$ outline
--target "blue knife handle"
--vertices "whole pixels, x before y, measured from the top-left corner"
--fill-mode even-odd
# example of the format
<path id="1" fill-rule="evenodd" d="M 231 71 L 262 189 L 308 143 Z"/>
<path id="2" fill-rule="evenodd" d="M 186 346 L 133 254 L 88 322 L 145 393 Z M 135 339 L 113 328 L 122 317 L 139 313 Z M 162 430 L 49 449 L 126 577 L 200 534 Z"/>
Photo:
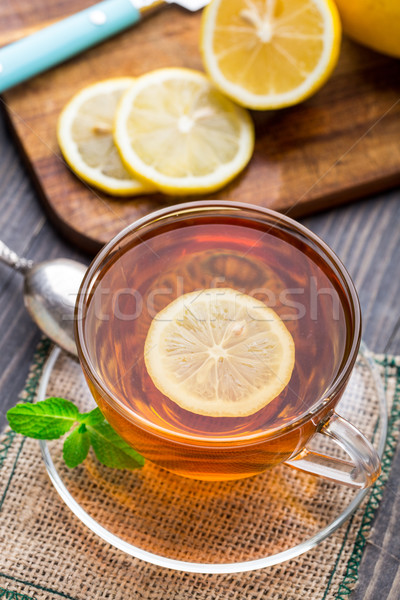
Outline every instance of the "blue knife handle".
<path id="1" fill-rule="evenodd" d="M 13 86 L 69 58 L 138 22 L 142 16 L 129 0 L 105 0 L 22 39 L 0 49 L 0 93 Z"/>

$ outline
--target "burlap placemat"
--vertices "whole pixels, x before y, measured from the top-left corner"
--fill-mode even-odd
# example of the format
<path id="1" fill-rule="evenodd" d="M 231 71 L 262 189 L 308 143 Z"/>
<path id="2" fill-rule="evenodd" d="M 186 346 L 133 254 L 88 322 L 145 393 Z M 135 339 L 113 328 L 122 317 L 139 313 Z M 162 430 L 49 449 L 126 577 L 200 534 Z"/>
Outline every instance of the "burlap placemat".
<path id="1" fill-rule="evenodd" d="M 143 599 L 156 600 L 254 600 L 345 599 L 355 586 L 359 564 L 374 515 L 382 496 L 397 441 L 400 419 L 400 359 L 376 356 L 376 364 L 384 380 L 389 411 L 389 436 L 383 460 L 383 474 L 361 506 L 345 524 L 315 548 L 297 558 L 279 565 L 252 572 L 232 575 L 209 575 L 184 573 L 160 568 L 128 556 L 100 539 L 84 527 L 63 503 L 49 481 L 37 442 L 25 439 L 7 430 L 0 439 L 0 598 L 22 600 L 107 600 Z M 43 367 L 49 351 L 49 343 L 45 341 L 39 346 L 22 398 L 27 401 L 34 401 Z M 61 361 L 54 376 L 56 388 L 61 377 L 64 385 L 70 386 L 72 400 L 78 399 L 81 387 L 73 367 Z M 252 478 L 235 485 L 249 500 L 259 484 Z M 171 491 L 163 490 L 169 507 L 179 508 L 179 484 Z M 195 489 L 197 514 L 201 511 L 205 487 L 199 482 Z M 136 488 L 142 495 L 145 478 L 138 474 Z M 88 476 L 90 465 L 85 470 L 75 471 L 79 489 L 79 477 Z M 316 508 L 322 512 L 328 510 L 329 503 L 320 503 Z M 262 543 L 262 528 L 253 534 Z M 229 498 L 229 484 L 222 490 Z M 123 475 L 115 473 L 115 484 Z M 254 509 L 250 502 L 247 513 Z M 332 487 L 332 494 L 341 492 Z M 102 510 L 107 513 L 107 501 Z"/>

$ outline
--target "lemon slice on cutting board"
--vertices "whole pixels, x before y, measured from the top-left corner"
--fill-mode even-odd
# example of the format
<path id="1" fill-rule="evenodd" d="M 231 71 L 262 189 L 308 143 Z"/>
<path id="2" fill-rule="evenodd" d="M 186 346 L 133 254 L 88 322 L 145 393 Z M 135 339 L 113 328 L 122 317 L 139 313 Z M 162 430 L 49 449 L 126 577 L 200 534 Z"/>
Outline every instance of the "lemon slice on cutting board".
<path id="1" fill-rule="evenodd" d="M 123 97 L 116 113 L 114 139 L 125 165 L 135 174 L 145 179 L 167 194 L 196 194 L 213 191 L 222 187 L 237 175 L 246 165 L 250 159 L 254 148 L 254 128 L 249 114 L 218 91 L 202 72 L 182 68 L 166 68 L 153 71 L 138 78 Z"/>
<path id="2" fill-rule="evenodd" d="M 59 118 L 57 132 L 58 142 L 65 159 L 74 172 L 82 179 L 92 185 L 110 194 L 122 196 L 154 192 L 154 187 L 133 176 L 123 165 L 113 139 L 113 123 L 117 105 L 122 95 L 133 83 L 135 79 L 128 77 L 122 77 L 105 80 L 89 86 L 83 89 L 72 98 L 64 108 Z"/>
<path id="3" fill-rule="evenodd" d="M 281 393 L 290 380 L 294 366 L 295 352 L 294 343 L 291 335 L 278 315 L 261 301 L 230 288 L 215 288 L 187 293 L 177 298 L 155 316 L 150 326 L 145 343 L 144 356 L 147 370 L 155 386 L 166 396 L 181 407 L 196 414 L 214 417 L 241 417 L 253 414 L 268 404 Z"/>
<path id="4" fill-rule="evenodd" d="M 295 104 L 307 98 L 323 85 L 336 65 L 340 50 L 341 28 L 338 12 L 333 0 L 212 0 L 203 14 L 201 38 L 201 49 L 205 68 L 216 85 L 225 93 L 241 105 L 255 109 L 267 109 L 280 108 Z"/>

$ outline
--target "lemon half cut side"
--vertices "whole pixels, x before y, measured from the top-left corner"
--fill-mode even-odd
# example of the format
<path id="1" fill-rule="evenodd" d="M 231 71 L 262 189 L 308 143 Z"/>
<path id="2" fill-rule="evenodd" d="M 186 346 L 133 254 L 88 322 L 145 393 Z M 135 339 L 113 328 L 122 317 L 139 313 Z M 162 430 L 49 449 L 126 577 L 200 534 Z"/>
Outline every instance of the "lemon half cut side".
<path id="1" fill-rule="evenodd" d="M 74 172 L 83 180 L 96 187 L 112 195 L 123 196 L 154 192 L 154 187 L 132 175 L 123 165 L 113 139 L 113 128 L 116 109 L 122 95 L 133 83 L 134 79 L 130 77 L 121 77 L 104 80 L 86 87 L 76 94 L 67 104 L 60 115 L 58 122 L 57 135 L 60 148 L 66 161 Z"/>
<path id="2" fill-rule="evenodd" d="M 214 288 L 187 293 L 174 300 L 155 316 L 150 326 L 145 343 L 144 356 L 147 371 L 158 390 L 182 408 L 197 414 L 214 417 L 241 417 L 248 416 L 260 410 L 278 396 L 288 384 L 294 367 L 295 353 L 293 338 L 278 315 L 259 300 L 230 288 Z"/>
<path id="3" fill-rule="evenodd" d="M 241 105 L 258 110 L 280 108 L 298 103 L 317 91 L 329 77 L 338 60 L 341 37 L 341 27 L 338 12 L 333 0 L 212 0 L 205 10 L 203 16 L 201 38 L 201 48 L 204 66 L 216 86 Z"/>

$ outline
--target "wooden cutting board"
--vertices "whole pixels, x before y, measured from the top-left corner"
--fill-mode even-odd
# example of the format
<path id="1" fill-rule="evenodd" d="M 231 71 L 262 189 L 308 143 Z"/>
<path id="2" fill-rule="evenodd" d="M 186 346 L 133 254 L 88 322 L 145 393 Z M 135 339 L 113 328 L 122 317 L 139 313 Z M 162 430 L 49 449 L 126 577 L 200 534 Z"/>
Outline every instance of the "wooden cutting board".
<path id="1" fill-rule="evenodd" d="M 300 105 L 279 111 L 253 113 L 257 138 L 254 156 L 245 172 L 213 197 L 257 204 L 300 216 L 376 192 L 400 183 L 400 62 L 380 55 L 345 40 L 337 68 L 328 83 L 314 96 Z M 148 212 L 177 201 L 160 194 L 120 200 L 108 196 L 83 185 L 65 166 L 56 142 L 56 122 L 63 105 L 81 88 L 98 80 L 116 76 L 137 75 L 156 68 L 174 66 L 202 69 L 199 46 L 200 14 L 187 12 L 175 6 L 165 6 L 139 25 L 68 62 L 4 94 L 4 100 L 11 123 L 50 217 L 69 239 L 87 251 L 94 252 L 123 227 Z M 86 0 L 1 0 L 0 46 L 94 3 Z"/>

